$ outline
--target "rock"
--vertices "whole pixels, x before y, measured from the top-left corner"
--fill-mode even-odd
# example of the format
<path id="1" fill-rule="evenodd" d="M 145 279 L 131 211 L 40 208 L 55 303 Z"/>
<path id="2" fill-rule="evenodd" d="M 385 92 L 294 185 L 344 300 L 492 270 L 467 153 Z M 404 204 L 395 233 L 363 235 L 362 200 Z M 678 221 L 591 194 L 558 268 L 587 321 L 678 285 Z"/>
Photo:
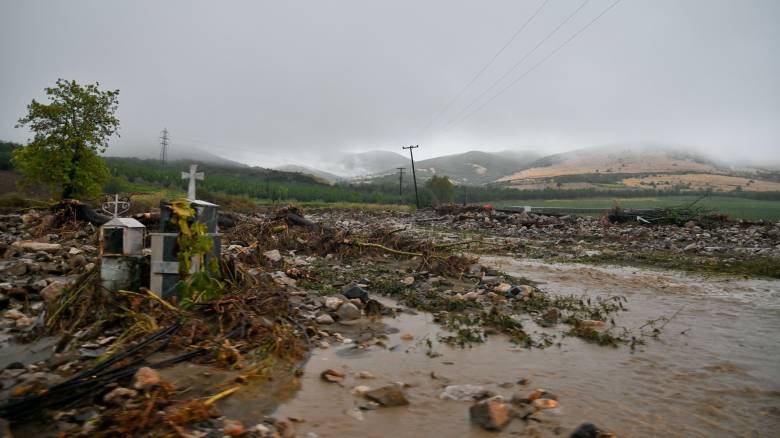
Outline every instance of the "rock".
<path id="1" fill-rule="evenodd" d="M 135 389 L 146 389 L 161 384 L 161 378 L 158 372 L 153 369 L 149 367 L 141 367 L 136 373 L 134 379 L 134 385 L 133 385 Z"/>
<path id="2" fill-rule="evenodd" d="M 57 243 L 50 243 L 30 241 L 19 241 L 12 243 L 12 247 L 13 246 L 26 251 L 31 252 L 43 251 L 46 252 L 56 252 L 62 249 L 62 245 Z"/>
<path id="3" fill-rule="evenodd" d="M 572 438 L 608 438 L 616 436 L 609 432 L 604 431 L 599 428 L 591 423 L 583 423 L 576 429 L 572 433 L 569 437 Z"/>
<path id="4" fill-rule="evenodd" d="M 364 419 L 364 415 L 362 411 L 358 408 L 353 408 L 345 411 L 345 414 L 359 421 L 363 421 Z"/>
<path id="5" fill-rule="evenodd" d="M 358 286 L 352 286 L 342 293 L 345 297 L 351 300 L 354 299 L 359 299 L 362 303 L 366 303 L 369 299 L 369 295 L 367 291 L 362 288 Z"/>
<path id="6" fill-rule="evenodd" d="M 68 262 L 69 266 L 71 270 L 74 270 L 86 265 L 88 263 L 86 258 L 83 254 L 78 254 L 71 257 Z"/>
<path id="7" fill-rule="evenodd" d="M 8 308 L 10 305 L 10 298 L 4 294 L 0 293 L 0 310 L 4 310 Z"/>
<path id="8" fill-rule="evenodd" d="M 468 271 L 467 271 L 470 276 L 479 276 L 482 272 L 483 268 L 482 265 L 478 264 L 472 264 L 468 267 Z"/>
<path id="9" fill-rule="evenodd" d="M 494 396 L 495 394 L 481 386 L 465 384 L 467 385 L 452 385 L 445 387 L 444 391 L 439 396 L 439 398 L 444 400 L 467 401 L 480 401 Z"/>
<path id="10" fill-rule="evenodd" d="M 52 303 L 56 301 L 62 294 L 67 286 L 65 282 L 58 281 L 54 281 L 40 291 L 40 294 L 44 299 L 47 303 Z"/>
<path id="11" fill-rule="evenodd" d="M 290 420 L 284 419 L 274 421 L 274 425 L 277 430 L 278 434 L 283 438 L 295 438 L 296 434 L 295 429 L 293 424 Z"/>
<path id="12" fill-rule="evenodd" d="M 405 341 L 410 341 L 414 340 L 414 336 L 408 333 L 401 336 L 401 339 Z"/>
<path id="13" fill-rule="evenodd" d="M 533 401 L 532 404 L 535 409 L 540 410 L 549 409 L 553 409 L 558 407 L 558 403 L 556 400 L 544 398 L 540 398 Z"/>
<path id="14" fill-rule="evenodd" d="M 469 409 L 471 421 L 477 424 L 486 430 L 495 431 L 501 431 L 508 425 L 512 418 L 509 407 L 499 395 L 476 403 Z"/>
<path id="15" fill-rule="evenodd" d="M 23 287 L 15 286 L 7 291 L 7 295 L 12 298 L 18 301 L 26 301 L 28 297 L 28 291 Z"/>
<path id="16" fill-rule="evenodd" d="M 414 284 L 415 278 L 412 276 L 406 276 L 408 277 L 404 277 L 401 281 L 401 283 L 407 286 L 410 286 Z"/>
<path id="17" fill-rule="evenodd" d="M 355 374 L 355 376 L 356 378 L 361 379 L 375 379 L 376 377 L 371 373 L 367 371 L 361 371 Z"/>
<path id="18" fill-rule="evenodd" d="M 333 318 L 328 314 L 323 314 L 315 318 L 315 321 L 319 324 L 332 324 L 335 322 Z"/>
<path id="19" fill-rule="evenodd" d="M 530 286 L 526 285 L 517 285 L 519 286 L 514 286 L 507 292 L 507 296 L 518 298 L 530 298 L 534 293 L 534 288 Z"/>
<path id="20" fill-rule="evenodd" d="M 344 374 L 338 371 L 331 369 L 325 369 L 320 375 L 321 379 L 331 383 L 337 383 L 343 381 L 345 376 Z"/>
<path id="21" fill-rule="evenodd" d="M 342 304 L 338 309 L 336 313 L 340 321 L 350 321 L 355 320 L 361 318 L 362 314 L 359 308 L 353 304 L 349 302 Z"/>
<path id="22" fill-rule="evenodd" d="M 272 436 L 272 434 L 271 429 L 267 426 L 263 424 L 257 424 L 250 429 L 250 432 L 256 433 L 258 435 L 263 438 Z"/>
<path id="23" fill-rule="evenodd" d="M 293 287 L 297 285 L 297 281 L 294 279 L 289 277 L 285 272 L 281 271 L 276 271 L 270 274 L 274 282 L 280 286 L 288 286 Z"/>
<path id="24" fill-rule="evenodd" d="M 364 385 L 359 385 L 352 388 L 351 393 L 354 395 L 362 396 L 366 394 L 367 392 L 371 391 L 371 387 Z"/>
<path id="25" fill-rule="evenodd" d="M 365 397 L 383 406 L 387 407 L 407 405 L 410 403 L 409 402 L 401 388 L 395 385 L 389 385 L 387 386 L 372 390 L 365 393 Z"/>
<path id="26" fill-rule="evenodd" d="M 519 394 L 515 394 L 512 398 L 512 403 L 519 404 L 530 404 L 536 401 L 541 399 L 546 400 L 557 400 L 557 396 L 550 393 L 543 389 L 534 389 L 528 396 L 524 397 Z"/>
<path id="27" fill-rule="evenodd" d="M 16 309 L 10 309 L 5 312 L 3 316 L 6 318 L 11 319 L 15 321 L 22 318 L 26 318 L 25 314 Z"/>
<path id="28" fill-rule="evenodd" d="M 17 328 L 23 328 L 31 326 L 35 323 L 35 319 L 28 317 L 24 317 L 16 320 L 15 324 Z"/>
<path id="29" fill-rule="evenodd" d="M 129 388 L 119 387 L 114 389 L 105 395 L 103 399 L 105 403 L 113 405 L 121 406 L 129 399 L 133 398 L 137 396 L 137 391 Z"/>
<path id="30" fill-rule="evenodd" d="M 467 300 L 468 301 L 476 301 L 480 296 L 479 292 L 471 291 L 463 295 L 463 299 Z"/>
<path id="31" fill-rule="evenodd" d="M 494 287 L 494 291 L 498 293 L 505 294 L 508 292 L 512 289 L 512 285 L 508 283 L 501 283 Z"/>
<path id="32" fill-rule="evenodd" d="M 3 271 L 3 274 L 9 276 L 14 276 L 18 277 L 26 274 L 28 270 L 27 263 L 19 262 L 6 267 Z"/>
<path id="33" fill-rule="evenodd" d="M 282 258 L 280 252 L 276 249 L 273 250 L 270 250 L 263 253 L 265 257 L 265 258 L 274 263 L 279 262 Z"/>
<path id="34" fill-rule="evenodd" d="M 325 303 L 324 303 L 326 308 L 333 311 L 337 310 L 342 304 L 345 301 L 340 298 L 330 296 L 332 297 L 326 297 L 325 299 Z"/>
<path id="35" fill-rule="evenodd" d="M 371 299 L 365 303 L 364 309 L 366 316 L 380 316 L 384 313 L 385 306 L 378 301 L 373 299 Z"/>
<path id="36" fill-rule="evenodd" d="M 591 330 L 600 331 L 606 329 L 606 324 L 604 321 L 594 320 L 580 320 L 576 322 L 576 328 L 583 330 Z"/>
<path id="37" fill-rule="evenodd" d="M 683 251 L 687 252 L 692 251 L 697 249 L 697 245 L 696 243 L 692 243 L 684 247 Z"/>
<path id="38" fill-rule="evenodd" d="M 246 429 L 242 423 L 238 420 L 224 419 L 223 422 L 223 431 L 225 435 L 233 437 L 241 436 L 246 433 Z"/>
<path id="39" fill-rule="evenodd" d="M 68 250 L 68 255 L 72 255 L 70 256 L 77 255 L 83 253 L 83 251 L 75 247 L 71 247 L 69 251 Z"/>

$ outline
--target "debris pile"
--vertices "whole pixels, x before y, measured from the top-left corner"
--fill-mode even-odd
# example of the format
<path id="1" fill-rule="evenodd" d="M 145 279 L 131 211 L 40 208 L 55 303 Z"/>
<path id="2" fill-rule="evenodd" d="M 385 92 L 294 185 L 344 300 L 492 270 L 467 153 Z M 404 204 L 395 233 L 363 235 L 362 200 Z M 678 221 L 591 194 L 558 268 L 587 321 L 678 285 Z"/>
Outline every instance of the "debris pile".
<path id="1" fill-rule="evenodd" d="M 457 347 L 466 347 L 503 333 L 520 348 L 545 348 L 558 344 L 564 336 L 575 336 L 595 344 L 613 346 L 642 344 L 642 335 L 615 328 L 612 316 L 624 310 L 625 297 L 591 299 L 578 295 L 557 295 L 524 278 L 516 278 L 481 264 L 474 252 L 553 256 L 624 254 L 639 247 L 657 246 L 685 254 L 721 252 L 704 250 L 710 241 L 722 241 L 728 254 L 750 247 L 753 255 L 780 256 L 780 225 L 733 223 L 709 230 L 695 224 L 646 227 L 635 224 L 607 224 L 595 218 L 545 216 L 449 206 L 429 212 L 326 210 L 307 213 L 294 206 L 247 215 L 231 214 L 218 261 L 220 292 L 210 300 L 196 300 L 187 308 L 165 300 L 148 289 L 110 292 L 100 287 L 98 278 L 97 230 L 86 222 L 70 219 L 53 228 L 57 214 L 33 212 L 0 216 L 0 271 L 3 277 L 0 294 L 0 342 L 17 347 L 21 341 L 45 342 L 49 356 L 21 355 L 1 371 L 0 416 L 17 423 L 34 416 L 51 419 L 45 432 L 73 436 L 135 436 L 150 432 L 175 436 L 294 436 L 293 424 L 287 419 L 262 418 L 253 426 L 219 415 L 219 403 L 251 381 L 294 380 L 314 350 L 340 346 L 344 354 L 358 354 L 375 349 L 390 349 L 384 318 L 418 310 L 430 312 L 443 329 L 436 340 Z M 544 390 L 506 398 L 479 385 L 442 385 L 441 402 L 468 401 L 473 423 L 488 430 L 501 430 L 518 419 L 528 423 L 542 412 L 557 410 L 558 398 Z M 415 403 L 415 388 L 389 382 L 380 386 L 356 385 L 349 389 L 362 403 L 351 415 L 360 416 L 362 410 L 393 408 Z M 164 378 L 165 370 L 187 361 L 230 373 L 230 379 L 192 391 Z M 337 368 L 323 371 L 319 377 L 334 390 L 351 378 Z M 354 377 L 365 381 L 375 376 L 364 373 Z M 438 354 L 428 345 L 427 355 L 433 359 Z M 491 238 L 477 235 L 483 229 L 490 230 Z M 582 425 L 580 433 L 588 434 L 592 425 Z"/>

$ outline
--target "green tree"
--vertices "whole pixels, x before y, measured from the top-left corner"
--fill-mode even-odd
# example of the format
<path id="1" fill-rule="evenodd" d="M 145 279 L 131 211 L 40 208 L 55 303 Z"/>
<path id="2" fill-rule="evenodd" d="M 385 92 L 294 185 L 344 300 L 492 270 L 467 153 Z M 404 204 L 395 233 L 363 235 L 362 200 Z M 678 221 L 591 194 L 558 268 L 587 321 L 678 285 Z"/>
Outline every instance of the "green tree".
<path id="1" fill-rule="evenodd" d="M 443 203 L 452 202 L 454 193 L 454 186 L 447 176 L 439 176 L 435 175 L 425 183 L 425 187 L 430 190 L 434 198 L 434 202 Z"/>
<path id="2" fill-rule="evenodd" d="M 68 198 L 97 195 L 110 175 L 109 169 L 98 154 L 107 150 L 109 137 L 117 133 L 119 122 L 115 115 L 118 104 L 118 90 L 100 91 L 98 83 L 82 86 L 75 82 L 59 79 L 54 87 L 44 89 L 51 103 L 46 104 L 33 100 L 27 107 L 27 115 L 19 120 L 17 127 L 28 126 L 35 138 L 26 146 L 13 151 L 13 161 L 24 175 L 23 184 L 43 184 L 48 186 L 53 196 Z"/>

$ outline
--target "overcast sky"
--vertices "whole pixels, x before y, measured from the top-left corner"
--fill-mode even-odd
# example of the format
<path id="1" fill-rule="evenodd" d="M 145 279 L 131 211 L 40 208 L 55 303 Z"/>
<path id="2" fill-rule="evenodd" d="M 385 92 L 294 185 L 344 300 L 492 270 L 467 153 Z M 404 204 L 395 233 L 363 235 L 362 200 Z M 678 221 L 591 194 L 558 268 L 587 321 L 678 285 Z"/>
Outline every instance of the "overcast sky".
<path id="1" fill-rule="evenodd" d="M 121 137 L 111 143 L 116 149 L 157 148 L 160 129 L 168 127 L 174 148 L 196 146 L 231 159 L 267 166 L 286 161 L 309 164 L 324 151 L 394 150 L 405 144 L 420 144 L 420 158 L 475 149 L 556 152 L 593 145 L 646 142 L 696 146 L 727 157 L 780 162 L 780 0 L 623 0 L 557 52 L 476 113 L 486 98 L 467 106 L 565 20 L 584 0 L 550 0 L 487 70 L 441 117 L 433 118 L 490 60 L 541 4 L 544 0 L 476 1 L 181 1 L 0 1 L 0 139 L 26 141 L 29 133 L 13 127 L 32 98 L 43 98 L 43 89 L 61 77 L 120 90 Z M 591 0 L 493 90 L 498 90 L 525 73 L 612 4 L 614 0 Z"/>

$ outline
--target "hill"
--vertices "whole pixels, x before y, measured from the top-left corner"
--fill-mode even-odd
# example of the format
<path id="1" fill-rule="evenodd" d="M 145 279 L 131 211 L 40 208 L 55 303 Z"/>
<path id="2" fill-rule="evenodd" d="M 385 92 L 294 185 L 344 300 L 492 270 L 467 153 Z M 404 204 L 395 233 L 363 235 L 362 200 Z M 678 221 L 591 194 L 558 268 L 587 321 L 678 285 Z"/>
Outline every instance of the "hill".
<path id="1" fill-rule="evenodd" d="M 298 173 L 313 176 L 322 180 L 329 183 L 334 183 L 339 181 L 343 179 L 343 178 L 337 175 L 317 169 L 310 167 L 298 165 L 289 164 L 287 165 L 279 166 L 273 169 L 280 171 Z"/>
<path id="2" fill-rule="evenodd" d="M 479 151 L 471 151 L 463 153 L 432 158 L 414 162 L 418 181 L 424 181 L 435 175 L 447 175 L 455 184 L 466 185 L 482 185 L 491 183 L 502 177 L 513 173 L 530 163 L 539 156 L 529 152 L 522 152 L 506 151 L 498 153 L 494 153 Z M 384 172 L 361 179 L 365 181 L 388 180 L 397 178 L 398 171 L 394 168 L 388 169 L 386 168 Z M 411 167 L 408 161 L 403 166 L 411 173 Z"/>
<path id="3" fill-rule="evenodd" d="M 168 161 L 172 162 L 186 160 L 202 163 L 217 164 L 221 166 L 232 167 L 250 167 L 245 164 L 227 159 L 204 150 L 195 147 L 187 146 L 186 148 L 182 147 L 171 147 L 168 151 Z M 148 160 L 159 160 L 159 150 L 157 146 L 113 146 L 109 148 L 106 158 L 136 158 Z"/>
<path id="4" fill-rule="evenodd" d="M 556 188 L 561 189 L 585 189 L 590 188 L 606 190 L 614 189 L 639 188 L 725 191 L 743 190 L 756 191 L 780 191 L 780 182 L 772 172 L 749 168 L 736 169 L 702 155 L 663 145 L 622 145 L 593 147 L 545 157 L 535 161 L 525 168 L 499 179 L 501 183 L 514 188 L 529 190 Z"/>

